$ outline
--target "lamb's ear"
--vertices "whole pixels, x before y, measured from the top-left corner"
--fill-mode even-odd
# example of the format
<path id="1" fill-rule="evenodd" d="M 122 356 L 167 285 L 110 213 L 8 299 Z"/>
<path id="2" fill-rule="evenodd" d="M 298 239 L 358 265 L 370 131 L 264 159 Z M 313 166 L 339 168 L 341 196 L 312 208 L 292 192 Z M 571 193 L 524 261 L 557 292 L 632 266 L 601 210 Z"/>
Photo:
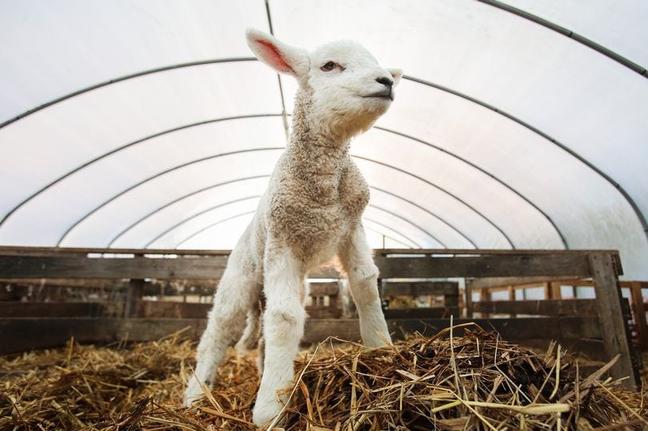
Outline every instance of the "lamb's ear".
<path id="1" fill-rule="evenodd" d="M 387 70 L 391 75 L 393 79 L 394 83 L 393 86 L 395 87 L 399 82 L 403 74 L 402 70 L 397 68 L 388 68 Z"/>
<path id="2" fill-rule="evenodd" d="M 289 74 L 298 77 L 304 76 L 308 73 L 309 63 L 308 56 L 305 50 L 290 46 L 279 41 L 272 36 L 268 34 L 255 29 L 247 29 L 246 36 L 248 45 L 258 59 L 279 72 Z"/>

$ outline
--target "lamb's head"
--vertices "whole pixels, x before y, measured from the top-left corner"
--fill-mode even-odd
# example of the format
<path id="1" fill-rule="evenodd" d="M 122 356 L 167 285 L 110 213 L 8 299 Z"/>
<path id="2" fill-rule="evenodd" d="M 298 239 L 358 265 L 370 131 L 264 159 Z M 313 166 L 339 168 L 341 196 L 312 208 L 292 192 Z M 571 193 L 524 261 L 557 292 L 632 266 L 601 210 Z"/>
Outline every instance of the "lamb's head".
<path id="1" fill-rule="evenodd" d="M 279 41 L 272 36 L 256 30 L 248 30 L 247 35 L 248 44 L 259 60 L 281 73 L 291 75 L 297 79 L 302 95 L 307 95 L 310 115 L 315 123 L 333 128 L 337 132 L 349 137 L 366 130 L 387 110 L 394 99 L 394 88 L 399 82 L 402 72 L 398 69 L 386 69 L 380 66 L 374 57 L 361 45 L 352 41 L 337 41 L 326 44 L 309 53 L 305 50 L 291 46 Z"/>

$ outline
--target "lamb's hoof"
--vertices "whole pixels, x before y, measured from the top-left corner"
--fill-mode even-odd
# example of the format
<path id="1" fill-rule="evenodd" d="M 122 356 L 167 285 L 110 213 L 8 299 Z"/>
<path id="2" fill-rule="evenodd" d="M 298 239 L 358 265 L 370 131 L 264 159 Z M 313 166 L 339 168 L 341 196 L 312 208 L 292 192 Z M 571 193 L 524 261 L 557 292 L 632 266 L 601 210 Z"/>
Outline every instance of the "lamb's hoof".
<path id="1" fill-rule="evenodd" d="M 192 377 L 189 382 L 184 394 L 183 405 L 185 407 L 191 407 L 193 403 L 203 397 L 203 390 L 201 386 L 196 379 Z"/>
<path id="2" fill-rule="evenodd" d="M 253 423 L 258 427 L 268 427 L 275 418 L 280 413 L 283 406 L 277 399 L 267 399 L 265 400 L 257 398 L 253 411 Z"/>

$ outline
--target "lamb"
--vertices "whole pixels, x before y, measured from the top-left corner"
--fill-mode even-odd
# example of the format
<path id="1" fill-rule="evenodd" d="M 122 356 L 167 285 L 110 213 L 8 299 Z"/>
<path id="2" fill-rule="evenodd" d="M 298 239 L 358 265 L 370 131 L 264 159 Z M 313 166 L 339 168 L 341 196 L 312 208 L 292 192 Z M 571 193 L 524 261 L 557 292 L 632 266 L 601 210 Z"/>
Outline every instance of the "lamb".
<path id="1" fill-rule="evenodd" d="M 278 161 L 268 186 L 252 221 L 233 250 L 215 295 L 207 326 L 197 348 L 197 366 L 186 388 L 184 403 L 187 407 L 202 395 L 202 386 L 212 386 L 215 371 L 224 358 L 227 349 L 241 339 L 249 315 L 263 303 L 262 331 L 265 347 L 261 382 L 253 412 L 253 422 L 260 426 L 268 425 L 280 412 L 286 401 L 280 391 L 290 386 L 294 378 L 293 362 L 297 354 L 306 316 L 304 307 L 306 273 L 337 255 L 346 271 L 359 316 L 361 335 L 365 346 L 377 347 L 392 343 L 382 311 L 377 286 L 378 269 L 374 264 L 360 219 L 369 199 L 369 188 L 349 154 L 350 139 L 370 128 L 380 115 L 386 112 L 394 98 L 394 89 L 403 73 L 397 69 L 383 69 L 364 47 L 352 41 L 337 41 L 322 46 L 311 53 L 284 43 L 261 31 L 248 30 L 246 34 L 248 45 L 260 61 L 279 72 L 295 77 L 299 84 L 292 120 L 292 131 L 287 148 Z"/>

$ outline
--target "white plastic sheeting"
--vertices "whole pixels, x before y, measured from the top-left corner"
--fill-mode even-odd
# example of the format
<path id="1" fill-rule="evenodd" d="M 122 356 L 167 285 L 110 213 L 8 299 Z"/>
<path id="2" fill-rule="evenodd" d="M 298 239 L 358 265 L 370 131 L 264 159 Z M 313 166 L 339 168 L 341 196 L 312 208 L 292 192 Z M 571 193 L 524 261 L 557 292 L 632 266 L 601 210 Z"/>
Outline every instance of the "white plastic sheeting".
<path id="1" fill-rule="evenodd" d="M 0 52 L 0 244 L 133 247 L 231 248 L 248 222 L 286 139 L 282 109 L 290 113 L 296 84 L 288 77 L 278 77 L 251 57 L 243 36 L 246 26 L 268 30 L 271 16 L 274 34 L 287 42 L 311 47 L 338 38 L 352 38 L 366 45 L 384 65 L 404 68 L 405 74 L 390 112 L 352 145 L 352 153 L 373 190 L 364 221 L 372 246 L 455 248 L 612 248 L 621 250 L 626 278 L 648 278 L 648 243 L 643 223 L 648 213 L 648 179 L 644 173 L 648 155 L 648 78 L 551 26 L 562 26 L 644 68 L 648 62 L 648 8 L 641 1 L 507 1 L 502 3 L 462 0 L 354 1 L 331 0 L 159 1 L 1 1 L 0 6 L 0 35 L 5 42 Z M 544 26 L 506 10 L 509 5 L 548 21 Z"/>

